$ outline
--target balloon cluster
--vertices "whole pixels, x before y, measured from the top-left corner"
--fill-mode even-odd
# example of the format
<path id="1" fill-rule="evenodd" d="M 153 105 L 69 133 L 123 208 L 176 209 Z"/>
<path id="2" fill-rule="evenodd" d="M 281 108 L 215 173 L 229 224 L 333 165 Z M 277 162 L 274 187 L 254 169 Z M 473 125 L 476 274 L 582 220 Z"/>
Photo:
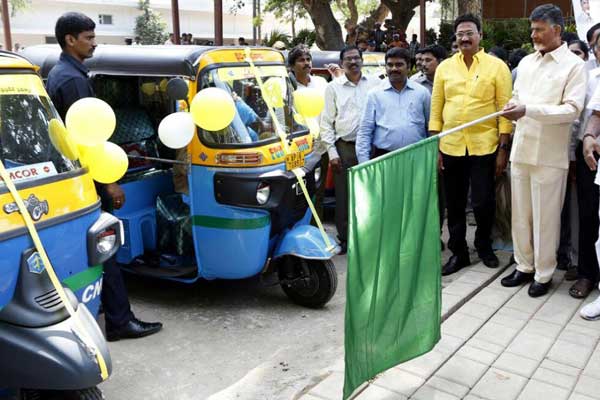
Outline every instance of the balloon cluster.
<path id="1" fill-rule="evenodd" d="M 168 115 L 161 121 L 158 131 L 161 142 L 170 148 L 177 149 L 187 146 L 193 138 L 195 131 L 195 125 L 207 131 L 217 132 L 226 128 L 234 119 L 236 112 L 235 104 L 231 95 L 223 89 L 213 87 L 200 90 L 191 101 L 190 112 L 178 112 Z M 316 138 L 319 134 L 319 125 L 317 119 L 324 107 L 324 98 L 322 93 L 314 89 L 306 88 L 298 90 L 293 93 L 295 108 L 299 113 L 293 116 L 297 122 L 307 126 Z M 284 106 L 284 88 L 280 77 L 272 77 L 267 80 L 263 86 L 263 97 L 268 106 L 274 108 L 280 108 Z"/>
<path id="2" fill-rule="evenodd" d="M 107 103 L 99 99 L 90 97 L 77 100 L 68 110 L 65 118 L 66 126 L 58 119 L 52 119 L 49 123 L 49 135 L 52 143 L 57 150 L 67 158 L 73 161 L 79 159 L 82 165 L 88 168 L 91 176 L 95 181 L 106 184 L 116 182 L 125 174 L 128 168 L 128 157 L 124 150 L 116 144 L 107 141 L 113 133 L 116 126 L 116 118 L 113 110 Z"/>
<path id="3" fill-rule="evenodd" d="M 188 145 L 194 136 L 196 125 L 207 131 L 220 131 L 224 129 L 233 121 L 236 111 L 235 105 L 233 99 L 229 93 L 222 89 L 213 87 L 204 89 L 198 92 L 192 100 L 189 113 L 184 111 L 171 114 L 165 117 L 161 122 L 158 129 L 159 138 L 164 145 L 170 148 L 177 149 L 182 148 Z"/>

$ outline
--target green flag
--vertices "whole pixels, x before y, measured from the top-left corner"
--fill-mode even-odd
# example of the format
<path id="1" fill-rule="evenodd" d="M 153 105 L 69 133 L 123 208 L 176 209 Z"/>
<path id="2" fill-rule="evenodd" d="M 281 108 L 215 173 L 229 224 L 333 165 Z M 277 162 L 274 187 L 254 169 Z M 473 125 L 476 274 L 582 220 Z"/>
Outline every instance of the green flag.
<path id="1" fill-rule="evenodd" d="M 437 183 L 438 137 L 431 138 L 353 168 L 349 172 L 349 216 L 347 294 L 345 321 L 345 370 L 344 399 L 348 398 L 356 388 L 379 373 L 431 350 L 440 337 L 441 309 L 440 236 Z"/>

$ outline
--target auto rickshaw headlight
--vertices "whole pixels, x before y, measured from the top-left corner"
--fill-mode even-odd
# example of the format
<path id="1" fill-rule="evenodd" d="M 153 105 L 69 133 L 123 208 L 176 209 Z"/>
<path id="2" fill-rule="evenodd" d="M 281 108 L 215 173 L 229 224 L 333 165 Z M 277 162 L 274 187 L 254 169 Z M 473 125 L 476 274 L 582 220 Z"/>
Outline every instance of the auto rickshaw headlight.
<path id="1" fill-rule="evenodd" d="M 267 203 L 269 199 L 270 195 L 270 186 L 268 183 L 262 182 L 257 186 L 256 198 L 257 202 L 259 205 L 263 205 Z"/>
<path id="2" fill-rule="evenodd" d="M 318 167 L 316 167 L 314 171 L 314 179 L 317 184 L 320 181 L 321 177 L 321 173 L 322 171 L 320 166 Z"/>

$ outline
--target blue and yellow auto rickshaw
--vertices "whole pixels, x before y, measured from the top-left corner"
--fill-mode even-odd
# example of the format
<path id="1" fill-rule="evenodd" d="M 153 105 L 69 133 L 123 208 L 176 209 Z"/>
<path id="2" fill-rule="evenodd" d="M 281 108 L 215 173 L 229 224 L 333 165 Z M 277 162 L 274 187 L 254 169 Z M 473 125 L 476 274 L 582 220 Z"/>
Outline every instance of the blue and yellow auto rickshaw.
<path id="1" fill-rule="evenodd" d="M 94 318 L 99 308 L 103 262 L 117 252 L 121 241 L 121 223 L 110 214 L 101 212 L 99 199 L 93 182 L 85 169 L 59 152 L 60 146 L 53 128 L 62 123 L 33 65 L 23 58 L 12 53 L 0 52 L 0 156 L 1 168 L 0 193 L 0 361 L 0 397 L 8 395 L 18 399 L 77 398 L 84 395 L 97 400 L 102 397 L 96 385 L 106 379 L 111 369 L 108 351 L 103 335 Z M 21 213 L 27 211 L 42 242 L 39 246 Z M 44 254 L 39 248 L 44 248 L 51 265 L 43 263 Z M 58 279 L 53 281 L 49 270 L 51 266 Z M 17 202 L 17 197 L 23 200 L 22 209 Z"/>
<path id="2" fill-rule="evenodd" d="M 117 129 L 111 140 L 122 146 L 130 156 L 130 170 L 120 182 L 126 193 L 125 207 L 114 212 L 124 223 L 125 242 L 116 259 L 127 270 L 135 273 L 190 283 L 200 279 L 239 279 L 276 272 L 285 293 L 296 303 L 311 307 L 321 307 L 331 299 L 337 287 L 336 271 L 331 259 L 340 250 L 334 241 L 309 223 L 312 215 L 300 184 L 290 168 L 302 167 L 305 186 L 311 196 L 321 181 L 318 155 L 312 152 L 313 138 L 306 126 L 300 125 L 294 115 L 291 86 L 282 53 L 269 48 L 252 48 L 249 55 L 255 70 L 250 65 L 245 49 L 191 46 L 99 46 L 88 64 L 97 96 L 110 104 L 117 115 Z M 210 86 L 222 89 L 235 98 L 236 114 L 229 126 L 219 132 L 207 131 L 199 128 L 187 148 L 174 153 L 157 141 L 157 126 L 164 117 L 176 111 L 187 109 L 197 92 Z M 59 50 L 56 46 L 34 46 L 26 49 L 25 55 L 41 67 L 42 75 L 46 75 L 58 58 Z M 263 81 L 276 82 L 284 103 L 271 114 L 253 71 L 258 71 Z M 274 117 L 285 131 L 287 144 L 294 155 L 286 158 L 284 145 L 276 132 Z M 292 158 L 297 165 L 290 166 Z"/>

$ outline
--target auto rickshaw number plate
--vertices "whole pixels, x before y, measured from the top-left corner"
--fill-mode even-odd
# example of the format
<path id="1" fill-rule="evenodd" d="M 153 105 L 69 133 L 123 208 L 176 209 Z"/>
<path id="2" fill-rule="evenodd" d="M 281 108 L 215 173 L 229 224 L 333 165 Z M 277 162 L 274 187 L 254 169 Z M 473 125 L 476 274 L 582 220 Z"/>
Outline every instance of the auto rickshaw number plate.
<path id="1" fill-rule="evenodd" d="M 285 158 L 286 165 L 286 169 L 289 171 L 298 168 L 303 167 L 305 163 L 304 158 L 304 154 L 301 152 L 293 152 L 295 153 L 287 154 Z"/>

